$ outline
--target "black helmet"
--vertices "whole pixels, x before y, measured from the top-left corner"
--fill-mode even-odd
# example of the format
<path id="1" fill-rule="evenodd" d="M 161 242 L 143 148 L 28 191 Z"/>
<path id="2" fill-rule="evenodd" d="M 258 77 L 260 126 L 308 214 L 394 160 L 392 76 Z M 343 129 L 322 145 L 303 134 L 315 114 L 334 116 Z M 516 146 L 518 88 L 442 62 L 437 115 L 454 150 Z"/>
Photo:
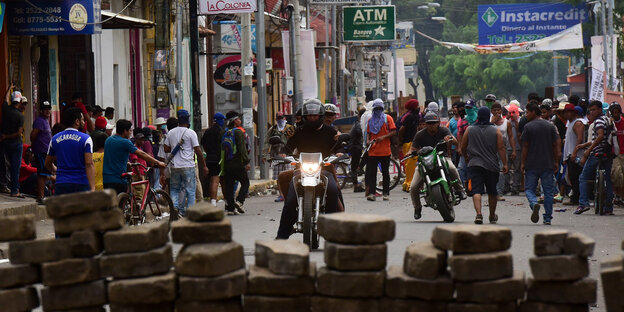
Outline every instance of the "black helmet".
<path id="1" fill-rule="evenodd" d="M 297 109 L 297 110 L 295 114 L 297 116 L 302 116 L 302 108 L 301 108 Z"/>
<path id="2" fill-rule="evenodd" d="M 615 101 L 613 102 L 609 105 L 609 112 L 612 112 L 614 108 L 615 109 L 619 109 L 621 113 L 622 109 L 619 103 Z"/>
<path id="3" fill-rule="evenodd" d="M 309 99 L 305 101 L 302 107 L 302 116 L 314 115 L 318 115 L 323 116 L 325 113 L 325 109 L 322 103 L 317 99 L 313 98 L 314 99 Z"/>

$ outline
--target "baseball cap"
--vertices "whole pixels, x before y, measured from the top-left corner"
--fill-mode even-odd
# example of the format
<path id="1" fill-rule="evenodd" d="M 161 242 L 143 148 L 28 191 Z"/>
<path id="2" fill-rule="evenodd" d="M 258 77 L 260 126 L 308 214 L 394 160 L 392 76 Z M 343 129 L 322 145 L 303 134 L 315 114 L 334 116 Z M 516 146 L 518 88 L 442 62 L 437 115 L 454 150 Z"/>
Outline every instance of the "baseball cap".
<path id="1" fill-rule="evenodd" d="M 181 109 L 177 111 L 177 115 L 179 124 L 188 124 L 190 121 L 190 114 L 187 110 L 183 109 Z"/>
<path id="2" fill-rule="evenodd" d="M 493 94 L 487 94 L 484 100 L 489 101 L 496 101 L 497 99 L 495 95 Z"/>
<path id="3" fill-rule="evenodd" d="M 427 112 L 425 116 L 424 117 L 425 122 L 428 123 L 433 123 L 438 122 L 440 121 L 438 115 L 433 112 Z"/>
<path id="4" fill-rule="evenodd" d="M 21 98 L 21 103 L 27 103 L 28 101 L 27 97 L 23 96 Z"/>
<path id="5" fill-rule="evenodd" d="M 142 133 L 138 133 L 133 137 L 136 139 L 145 139 L 145 135 Z"/>
<path id="6" fill-rule="evenodd" d="M 583 116 L 584 115 L 584 111 L 582 107 L 578 106 L 575 106 L 574 108 L 579 116 Z"/>
<path id="7" fill-rule="evenodd" d="M 575 105 L 571 103 L 566 103 L 564 109 L 562 110 L 567 111 L 575 111 Z"/>
<path id="8" fill-rule="evenodd" d="M 14 102 L 19 102 L 21 101 L 22 95 L 20 91 L 14 91 L 11 96 L 11 101 Z"/>
<path id="9" fill-rule="evenodd" d="M 106 129 L 107 130 L 113 130 L 115 126 L 112 124 L 108 124 L 107 122 Z"/>
<path id="10" fill-rule="evenodd" d="M 40 110 L 47 110 L 52 109 L 52 107 L 50 103 L 48 102 L 50 101 L 45 101 L 40 104 Z"/>
<path id="11" fill-rule="evenodd" d="M 476 106 L 476 105 L 475 101 L 471 99 L 472 100 L 467 100 L 465 106 L 465 108 L 471 108 Z"/>
<path id="12" fill-rule="evenodd" d="M 570 103 L 565 101 L 561 101 L 563 102 L 560 102 L 557 108 L 554 109 L 556 110 L 560 110 L 558 111 L 565 110 L 565 108 L 568 104 L 572 104 Z"/>
<path id="13" fill-rule="evenodd" d="M 158 126 L 161 125 L 166 124 L 166 120 L 162 117 L 158 117 L 154 122 L 154 125 Z"/>
<path id="14" fill-rule="evenodd" d="M 240 114 L 238 112 L 234 111 L 230 111 L 226 113 L 226 118 L 229 121 L 233 120 L 237 118 L 240 118 Z"/>

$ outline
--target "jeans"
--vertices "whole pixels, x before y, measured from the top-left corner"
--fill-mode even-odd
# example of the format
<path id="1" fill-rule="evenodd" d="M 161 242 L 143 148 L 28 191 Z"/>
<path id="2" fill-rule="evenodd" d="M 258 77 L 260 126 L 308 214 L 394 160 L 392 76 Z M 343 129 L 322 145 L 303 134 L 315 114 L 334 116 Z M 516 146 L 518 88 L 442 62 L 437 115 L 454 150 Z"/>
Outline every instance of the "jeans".
<path id="1" fill-rule="evenodd" d="M 366 182 L 367 194 L 375 194 L 376 190 L 377 178 L 377 166 L 379 162 L 381 164 L 381 168 L 383 183 L 383 194 L 388 196 L 389 192 L 390 179 L 389 172 L 390 156 L 371 156 L 369 155 L 366 166 L 365 181 Z"/>
<path id="2" fill-rule="evenodd" d="M 543 222 L 550 222 L 552 218 L 553 203 L 554 201 L 553 197 L 555 193 L 554 172 L 548 169 L 532 169 L 528 170 L 525 170 L 525 193 L 531 208 L 538 203 L 538 199 L 535 193 L 539 179 L 542 184 L 544 200 L 543 204 L 545 212 L 543 215 Z"/>
<path id="3" fill-rule="evenodd" d="M 236 187 L 236 181 L 240 182 L 240 189 L 236 198 L 237 202 L 244 203 L 248 193 L 250 183 L 247 172 L 244 167 L 238 168 L 232 168 L 224 167 L 224 181 L 225 187 L 224 194 L 226 201 L 226 210 L 234 210 L 235 197 Z"/>
<path id="4" fill-rule="evenodd" d="M 170 194 L 174 205 L 178 210 L 180 214 L 184 216 L 186 210 L 190 204 L 192 205 L 195 201 L 196 182 L 195 175 L 195 167 L 189 167 L 187 168 L 171 168 L 170 189 Z M 181 193 L 184 193 L 184 198 L 182 198 Z"/>
<path id="5" fill-rule="evenodd" d="M 457 169 L 460 178 L 465 188 L 465 183 L 467 183 L 467 164 L 464 156 L 462 156 L 459 158 L 459 162 L 457 168 L 459 169 Z"/>
<path id="6" fill-rule="evenodd" d="M 505 184 L 506 178 L 509 173 L 505 174 L 501 171 L 499 173 L 499 178 L 496 187 L 498 196 L 499 195 L 500 196 L 504 195 L 505 188 Z M 503 164 L 501 160 L 499 160 L 499 165 L 501 169 L 503 168 Z"/>
<path id="7" fill-rule="evenodd" d="M 413 206 L 416 210 L 420 210 L 422 207 L 420 201 L 420 192 L 424 185 L 424 177 L 421 176 L 420 172 L 417 167 L 413 176 L 411 185 L 409 190 Z M 456 186 L 452 185 L 450 186 L 457 191 L 463 191 L 464 188 L 462 182 L 463 180 L 460 181 L 460 175 L 459 171 L 455 166 L 449 157 L 447 157 L 448 169 L 450 177 L 449 184 L 453 180 L 458 180 L 458 184 Z"/>
<path id="8" fill-rule="evenodd" d="M 351 179 L 352 177 L 354 183 L 358 183 L 357 178 L 358 174 L 357 173 L 361 164 L 360 163 L 361 156 L 362 152 L 362 149 L 358 146 L 356 147 L 350 147 L 349 150 L 348 150 L 351 156 L 351 164 L 350 162 L 351 170 Z"/>
<path id="9" fill-rule="evenodd" d="M 295 190 L 295 184 L 291 182 L 289 188 L 289 190 L 285 199 L 280 221 L 277 237 L 279 239 L 288 239 L 292 232 L 294 224 L 297 222 L 298 216 L 297 205 L 298 207 L 298 201 L 297 194 Z M 326 170 L 322 170 L 321 174 L 326 177 L 328 182 L 325 203 L 325 213 L 333 213 L 338 211 L 338 203 L 340 199 L 340 194 L 336 182 L 332 173 Z M 299 179 L 299 171 L 297 170 L 294 174 L 293 180 Z"/>
<path id="10" fill-rule="evenodd" d="M 606 205 L 604 211 L 609 213 L 613 208 L 612 204 L 613 202 L 613 187 L 611 177 L 612 158 L 607 157 L 603 158 L 599 158 L 593 155 L 590 155 L 586 162 L 582 171 L 579 177 L 579 206 L 589 207 L 589 191 L 588 182 L 594 179 L 600 161 L 602 163 L 602 167 L 605 171 L 606 188 Z"/>
<path id="11" fill-rule="evenodd" d="M 22 155 L 23 149 L 21 140 L 9 140 L 1 142 L 4 155 L 0 155 L 1 156 L 6 156 L 10 169 L 10 183 L 9 187 L 12 195 L 19 194 L 19 175 L 21 164 Z M 3 170 L 0 170 L 0 174 L 6 172 Z M 5 163 L 2 164 L 4 169 Z"/>
<path id="12" fill-rule="evenodd" d="M 578 203 L 580 196 L 579 183 L 574 183 L 580 180 L 579 179 L 580 175 L 584 167 L 579 166 L 573 159 L 570 158 L 566 161 L 567 165 L 567 171 L 571 187 L 573 191 L 573 195 L 570 197 L 570 201 L 574 203 Z"/>
<path id="13" fill-rule="evenodd" d="M 521 188 L 521 154 L 519 150 L 516 150 L 516 157 L 513 161 L 511 158 L 512 151 L 508 149 L 507 154 L 507 159 L 509 171 L 506 177 L 506 182 L 509 186 L 510 191 L 515 192 L 519 192 Z"/>
<path id="14" fill-rule="evenodd" d="M 55 186 L 55 195 L 60 195 L 74 193 L 90 191 L 90 186 L 85 184 L 63 183 L 57 183 Z"/>
<path id="15" fill-rule="evenodd" d="M 104 183 L 103 186 L 104 189 L 111 189 L 115 190 L 117 194 L 123 193 L 127 193 L 128 191 L 128 184 L 116 183 Z"/>

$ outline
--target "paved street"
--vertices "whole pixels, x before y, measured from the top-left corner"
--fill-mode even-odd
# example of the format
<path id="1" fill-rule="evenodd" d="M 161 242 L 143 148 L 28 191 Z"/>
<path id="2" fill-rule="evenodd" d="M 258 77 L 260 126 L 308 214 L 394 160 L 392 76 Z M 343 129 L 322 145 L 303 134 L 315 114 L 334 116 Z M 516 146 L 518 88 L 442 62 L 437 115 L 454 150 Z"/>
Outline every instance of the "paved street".
<path id="1" fill-rule="evenodd" d="M 388 257 L 388 264 L 402 264 L 404 251 L 408 245 L 416 241 L 429 240 L 433 229 L 438 225 L 443 224 L 437 212 L 425 207 L 423 211 L 423 218 L 415 222 L 408 194 L 396 188 L 391 194 L 391 201 L 385 202 L 380 200 L 373 202 L 366 201 L 361 192 L 356 194 L 349 190 L 344 195 L 348 212 L 379 214 L 394 218 L 397 224 L 396 238 L 389 244 Z M 621 253 L 621 243 L 624 238 L 624 209 L 616 207 L 615 216 L 597 216 L 588 212 L 582 216 L 573 215 L 571 207 L 558 204 L 555 209 L 568 209 L 564 212 L 554 212 L 554 216 L 552 228 L 563 228 L 588 234 L 595 239 L 597 243 L 594 256 L 590 258 L 591 274 L 593 278 L 599 279 L 599 260 L 608 255 Z M 245 215 L 233 216 L 234 240 L 244 245 L 247 263 L 254 263 L 253 256 L 254 241 L 258 239 L 274 239 L 277 229 L 282 205 L 274 202 L 275 196 L 263 196 L 249 198 L 245 205 L 248 211 Z M 522 270 L 530 274 L 528 260 L 533 254 L 533 233 L 547 228 L 540 223 L 536 224 L 530 223 L 528 206 L 524 197 L 508 197 L 507 201 L 499 203 L 499 225 L 508 226 L 512 229 L 513 239 L 511 251 L 514 257 L 514 269 Z M 473 223 L 474 212 L 470 199 L 460 204 L 456 211 L 456 223 Z M 39 237 L 53 237 L 52 221 L 40 221 L 38 231 Z M 592 311 L 605 311 L 601 287 L 599 282 L 599 299 L 597 307 L 592 308 Z M 311 259 L 321 266 L 323 262 L 322 249 L 312 253 Z M 301 234 L 292 235 L 291 239 L 301 240 Z M 484 216 L 487 221 L 487 207 L 484 207 Z M 173 249 L 176 253 L 182 247 L 178 245 Z"/>

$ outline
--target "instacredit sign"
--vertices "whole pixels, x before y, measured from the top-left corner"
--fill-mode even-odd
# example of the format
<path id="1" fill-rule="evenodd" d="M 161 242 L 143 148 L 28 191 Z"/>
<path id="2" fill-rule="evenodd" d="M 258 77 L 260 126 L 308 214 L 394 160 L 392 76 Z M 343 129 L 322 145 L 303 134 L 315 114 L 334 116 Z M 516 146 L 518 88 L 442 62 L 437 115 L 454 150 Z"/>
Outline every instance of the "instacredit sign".
<path id="1" fill-rule="evenodd" d="M 396 39 L 395 18 L 395 6 L 369 6 L 347 7 L 343 7 L 344 35 L 344 41 L 392 41 Z"/>
<path id="2" fill-rule="evenodd" d="M 247 13 L 251 13 L 257 11 L 257 0 L 200 0 L 199 14 L 226 14 Z"/>

